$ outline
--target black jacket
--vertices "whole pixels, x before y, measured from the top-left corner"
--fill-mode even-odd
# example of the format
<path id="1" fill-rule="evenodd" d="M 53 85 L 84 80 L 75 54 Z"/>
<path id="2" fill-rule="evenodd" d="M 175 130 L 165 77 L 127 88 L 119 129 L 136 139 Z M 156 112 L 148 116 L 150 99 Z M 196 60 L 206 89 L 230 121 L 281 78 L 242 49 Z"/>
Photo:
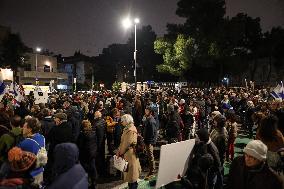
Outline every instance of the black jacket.
<path id="1" fill-rule="evenodd" d="M 73 189 L 87 189 L 88 187 L 88 176 L 83 167 L 78 162 L 78 156 L 79 154 L 78 149 L 76 145 L 71 143 L 64 143 L 57 146 L 56 147 L 54 151 L 54 156 L 53 173 L 54 179 L 50 186 L 47 186 L 48 189 L 60 189 L 64 188 Z"/>
<path id="2" fill-rule="evenodd" d="M 52 128 L 49 133 L 47 140 L 47 141 L 49 144 L 49 154 L 52 156 L 53 151 L 56 145 L 61 143 L 72 142 L 72 129 L 70 125 L 66 122 L 62 122 L 62 124 L 57 126 L 52 127 Z"/>
<path id="3" fill-rule="evenodd" d="M 265 164 L 261 165 L 254 169 L 250 169 L 245 165 L 245 161 L 244 156 L 240 156 L 236 158 L 232 162 L 230 170 L 227 189 L 281 189 L 282 187 L 282 183 L 281 181 L 274 171 Z"/>
<path id="4" fill-rule="evenodd" d="M 153 116 L 149 116 L 149 118 L 148 116 L 144 123 L 144 131 L 143 135 L 145 144 L 155 144 L 157 140 L 157 129 L 156 122 Z"/>
<path id="5" fill-rule="evenodd" d="M 98 152 L 99 152 L 103 151 L 104 153 L 105 146 L 105 142 L 106 128 L 106 124 L 105 120 L 101 118 L 98 118 L 94 120 L 93 130 L 96 131 L 97 141 L 97 146 Z"/>
<path id="6" fill-rule="evenodd" d="M 56 126 L 55 125 L 54 121 L 51 116 L 47 117 L 44 117 L 41 121 L 41 127 L 42 133 L 47 139 L 48 135 L 48 134 L 52 127 Z"/>
<path id="7" fill-rule="evenodd" d="M 90 131 L 81 131 L 78 138 L 77 144 L 80 151 L 79 156 L 80 162 L 83 163 L 87 163 L 91 160 L 96 157 L 97 151 L 97 139 L 96 132 L 92 130 Z"/>
<path id="8" fill-rule="evenodd" d="M 81 126 L 80 122 L 81 123 L 79 112 L 78 112 L 74 110 L 69 110 L 68 112 L 67 110 L 68 122 L 72 129 L 72 139 L 73 137 L 72 141 L 75 142 L 77 141 L 80 131 Z"/>

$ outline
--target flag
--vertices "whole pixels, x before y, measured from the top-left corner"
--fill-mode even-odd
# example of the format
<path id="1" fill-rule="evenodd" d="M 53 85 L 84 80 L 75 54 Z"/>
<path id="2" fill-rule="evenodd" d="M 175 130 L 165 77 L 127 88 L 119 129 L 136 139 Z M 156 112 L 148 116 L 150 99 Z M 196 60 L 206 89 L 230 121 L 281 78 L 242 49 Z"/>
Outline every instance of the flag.
<path id="1" fill-rule="evenodd" d="M 15 92 L 14 87 L 15 89 L 15 84 L 12 82 L 11 82 L 8 93 L 10 94 L 8 95 L 12 95 L 14 97 L 16 95 Z"/>
<path id="2" fill-rule="evenodd" d="M 49 90 L 51 93 L 54 92 L 55 88 L 54 90 L 54 80 L 50 80 L 49 86 Z"/>
<path id="3" fill-rule="evenodd" d="M 21 86 L 20 86 L 15 83 L 14 87 L 15 95 L 15 99 L 18 105 L 21 101 L 25 100 L 24 99 L 24 92 L 22 90 Z"/>
<path id="4" fill-rule="evenodd" d="M 2 71 L 0 71 L 0 95 L 4 94 L 6 86 L 5 85 L 3 79 Z"/>
<path id="5" fill-rule="evenodd" d="M 6 92 L 6 88 L 5 84 L 3 80 L 3 75 L 1 74 L 3 74 L 1 70 L 0 72 L 0 101 L 2 101 L 2 99 Z"/>
<path id="6" fill-rule="evenodd" d="M 283 86 L 278 84 L 273 90 L 271 93 L 272 97 L 274 97 L 276 99 L 284 99 L 284 90 Z"/>

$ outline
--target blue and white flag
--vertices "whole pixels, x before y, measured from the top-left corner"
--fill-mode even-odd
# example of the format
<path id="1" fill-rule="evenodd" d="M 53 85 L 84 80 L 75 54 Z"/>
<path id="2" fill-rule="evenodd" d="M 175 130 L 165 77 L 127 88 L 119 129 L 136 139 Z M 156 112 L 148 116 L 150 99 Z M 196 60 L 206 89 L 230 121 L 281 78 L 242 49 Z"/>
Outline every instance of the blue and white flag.
<path id="1" fill-rule="evenodd" d="M 0 71 L 0 95 L 4 94 L 5 90 L 5 86 L 6 87 L 4 83 L 3 78 L 2 71 Z"/>
<path id="2" fill-rule="evenodd" d="M 283 101 L 284 97 L 284 87 L 283 86 L 278 84 L 273 90 L 271 93 L 272 96 L 276 99 L 282 99 Z"/>
<path id="3" fill-rule="evenodd" d="M 18 103 L 19 103 L 24 100 L 24 97 L 22 92 L 21 94 L 20 86 L 15 83 L 14 88 L 15 95 L 15 99 L 17 102 Z"/>

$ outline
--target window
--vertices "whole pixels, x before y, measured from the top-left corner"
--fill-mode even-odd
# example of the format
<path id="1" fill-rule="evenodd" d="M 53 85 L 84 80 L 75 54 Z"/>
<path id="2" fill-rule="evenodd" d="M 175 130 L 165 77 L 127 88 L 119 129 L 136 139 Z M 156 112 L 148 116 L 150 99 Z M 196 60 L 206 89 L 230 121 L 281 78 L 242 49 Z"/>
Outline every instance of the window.
<path id="1" fill-rule="evenodd" d="M 46 65 L 44 67 L 44 72 L 50 72 L 50 66 Z"/>
<path id="2" fill-rule="evenodd" d="M 31 64 L 25 64 L 24 67 L 24 71 L 31 71 Z"/>

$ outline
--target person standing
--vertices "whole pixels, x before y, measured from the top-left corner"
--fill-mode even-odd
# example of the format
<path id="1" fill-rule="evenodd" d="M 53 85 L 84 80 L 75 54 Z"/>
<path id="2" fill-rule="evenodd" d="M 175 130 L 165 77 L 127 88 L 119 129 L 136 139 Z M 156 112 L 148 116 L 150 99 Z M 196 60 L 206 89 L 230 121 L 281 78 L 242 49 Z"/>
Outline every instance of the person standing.
<path id="1" fill-rule="evenodd" d="M 156 122 L 152 114 L 153 114 L 153 109 L 152 111 L 151 107 L 146 107 L 145 111 L 145 115 L 146 119 L 144 122 L 144 131 L 143 135 L 145 144 L 146 151 L 149 163 L 149 172 L 145 178 L 146 179 L 148 179 L 152 177 L 154 173 L 155 169 L 155 163 L 154 159 L 153 148 L 156 143 L 157 137 L 157 129 Z"/>
<path id="2" fill-rule="evenodd" d="M 132 117 L 130 114 L 126 114 L 121 117 L 121 123 L 123 127 L 123 132 L 120 145 L 116 154 L 119 157 L 123 157 L 128 163 L 128 169 L 124 174 L 124 181 L 128 182 L 128 185 L 129 189 L 137 189 L 138 185 L 137 181 L 141 172 L 141 168 L 139 160 L 136 156 L 133 146 L 135 146 L 136 143 L 137 145 L 137 130 L 135 126 L 134 127 L 134 122 Z"/>
<path id="3" fill-rule="evenodd" d="M 62 143 L 60 144 L 59 144 L 55 147 L 53 157 L 54 155 L 54 163 L 52 169 L 52 173 L 53 177 L 52 182 L 45 188 L 50 189 L 59 189 L 63 188 L 82 189 L 88 189 L 88 176 L 84 169 L 81 165 L 78 160 L 79 158 L 79 152 L 78 148 L 75 144 L 71 143 Z"/>
<path id="4" fill-rule="evenodd" d="M 79 135 L 77 143 L 77 145 L 80 151 L 79 155 L 79 159 L 81 164 L 88 174 L 89 179 L 90 183 L 90 189 L 95 189 L 96 187 L 96 181 L 97 173 L 96 168 L 95 159 L 97 152 L 97 138 L 96 133 L 92 128 L 91 124 L 89 120 L 83 120 L 82 124 L 82 128 L 83 128 Z"/>
<path id="5" fill-rule="evenodd" d="M 275 172 L 268 166 L 266 162 L 267 152 L 267 147 L 264 143 L 259 140 L 253 140 L 248 143 L 244 149 L 244 156 L 240 156 L 234 159 L 231 165 L 228 181 L 227 189 L 269 189 L 267 188 L 274 189 L 281 189 L 283 184 Z"/>
<path id="6" fill-rule="evenodd" d="M 47 142 L 49 144 L 48 155 L 48 160 L 44 174 L 45 174 L 44 178 L 45 178 L 47 183 L 50 181 L 51 177 L 51 171 L 53 163 L 54 163 L 53 152 L 56 145 L 59 144 L 67 142 L 71 142 L 73 140 L 72 133 L 72 128 L 67 122 L 67 115 L 64 113 L 58 113 L 54 115 L 54 118 L 55 126 L 51 128 L 51 129 L 48 135 Z"/>
<path id="7" fill-rule="evenodd" d="M 32 117 L 27 119 L 23 127 L 23 135 L 25 138 L 23 141 L 18 144 L 18 148 L 19 147 L 24 151 L 30 152 L 36 155 L 37 155 L 39 151 L 41 148 L 45 148 L 45 139 L 43 135 L 39 134 L 40 129 L 41 125 L 40 121 L 36 118 Z M 42 166 L 41 166 L 34 168 L 30 173 L 30 175 L 34 178 L 34 182 L 33 183 L 38 186 L 42 185 L 43 177 L 43 172 L 44 170 Z"/>
<path id="8" fill-rule="evenodd" d="M 95 113 L 95 117 L 94 122 L 93 129 L 96 133 L 97 139 L 97 154 L 96 161 L 97 169 L 99 176 L 102 176 L 106 174 L 105 170 L 106 165 L 105 158 L 105 148 L 106 130 L 106 123 L 104 119 L 102 118 L 102 114 L 100 111 L 96 111 Z"/>

